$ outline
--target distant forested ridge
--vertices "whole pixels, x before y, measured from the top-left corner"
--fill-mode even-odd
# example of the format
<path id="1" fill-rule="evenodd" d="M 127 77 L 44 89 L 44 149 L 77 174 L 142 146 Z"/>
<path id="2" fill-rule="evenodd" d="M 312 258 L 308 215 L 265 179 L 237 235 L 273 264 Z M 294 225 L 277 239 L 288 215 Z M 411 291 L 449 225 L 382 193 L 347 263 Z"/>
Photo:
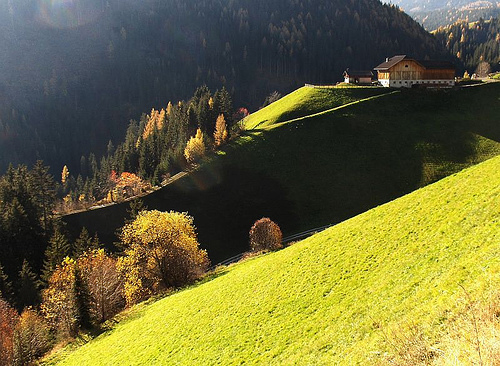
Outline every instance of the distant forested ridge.
<path id="1" fill-rule="evenodd" d="M 439 28 L 435 34 L 440 43 L 444 46 L 463 63 L 464 67 L 472 74 L 474 72 L 487 74 L 490 71 L 496 71 L 500 70 L 500 20 L 497 18 L 487 21 L 482 20 L 472 23 L 462 21 L 447 27 Z"/>
<path id="2" fill-rule="evenodd" d="M 435 30 L 440 27 L 450 25 L 460 20 L 472 22 L 481 19 L 487 19 L 500 16 L 500 1 L 496 0 L 404 0 L 394 0 L 385 2 L 395 4 L 399 6 L 425 27 L 429 31 Z"/>
<path id="3" fill-rule="evenodd" d="M 0 0 L 0 147 L 0 171 L 4 172 L 9 162 L 31 164 L 37 159 L 42 159 L 51 166 L 55 175 L 64 164 L 74 167 L 79 165 L 81 157 L 93 152 L 98 158 L 105 154 L 108 141 L 122 141 L 130 119 L 138 119 L 142 112 L 164 106 L 167 102 L 187 99 L 198 86 L 205 84 L 212 90 L 226 88 L 231 95 L 236 107 L 256 108 L 274 90 L 286 92 L 305 82 L 328 83 L 339 81 L 344 68 L 371 68 L 387 56 L 403 53 L 419 58 L 444 56 L 443 48 L 411 18 L 396 8 L 373 0 L 272 0 L 237 0 L 233 1 L 211 0 L 149 0 L 137 1 L 125 0 L 56 2 L 28 0 Z"/>

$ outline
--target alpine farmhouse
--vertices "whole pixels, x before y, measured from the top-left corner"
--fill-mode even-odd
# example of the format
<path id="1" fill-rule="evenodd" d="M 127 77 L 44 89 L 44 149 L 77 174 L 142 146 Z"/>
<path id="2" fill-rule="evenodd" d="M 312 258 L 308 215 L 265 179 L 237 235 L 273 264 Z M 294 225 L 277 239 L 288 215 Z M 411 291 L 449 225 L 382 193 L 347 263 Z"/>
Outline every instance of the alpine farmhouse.
<path id="1" fill-rule="evenodd" d="M 455 67 L 451 62 L 445 61 L 423 60 L 416 60 L 409 58 L 405 55 L 398 55 L 391 58 L 387 58 L 385 62 L 382 63 L 375 68 L 378 74 L 378 79 L 382 86 L 387 87 L 400 88 L 404 87 L 408 88 L 416 86 L 426 87 L 449 88 L 455 85 Z"/>

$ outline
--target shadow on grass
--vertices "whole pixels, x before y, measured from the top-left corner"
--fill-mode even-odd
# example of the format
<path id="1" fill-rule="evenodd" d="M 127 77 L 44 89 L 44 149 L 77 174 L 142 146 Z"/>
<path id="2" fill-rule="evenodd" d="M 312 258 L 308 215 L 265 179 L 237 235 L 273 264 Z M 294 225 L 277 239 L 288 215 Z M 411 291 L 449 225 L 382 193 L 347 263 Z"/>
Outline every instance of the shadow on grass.
<path id="1" fill-rule="evenodd" d="M 475 161 L 480 161 L 490 157 L 491 152 L 479 152 L 474 133 L 500 142 L 498 84 L 451 91 L 432 91 L 410 90 L 387 97 L 353 105 L 340 114 L 324 115 L 272 129 L 258 129 L 242 132 L 243 137 L 252 137 L 251 143 L 239 143 L 237 139 L 224 147 L 224 156 L 216 156 L 197 170 L 143 199 L 149 209 L 168 210 L 187 212 L 194 217 L 201 246 L 208 251 L 212 263 L 216 263 L 248 249 L 248 231 L 255 220 L 267 216 L 280 225 L 285 236 L 292 233 L 342 221 L 458 171 Z M 83 226 L 109 244 L 116 240 L 115 230 L 123 225 L 128 203 L 65 218 L 76 237 Z"/>

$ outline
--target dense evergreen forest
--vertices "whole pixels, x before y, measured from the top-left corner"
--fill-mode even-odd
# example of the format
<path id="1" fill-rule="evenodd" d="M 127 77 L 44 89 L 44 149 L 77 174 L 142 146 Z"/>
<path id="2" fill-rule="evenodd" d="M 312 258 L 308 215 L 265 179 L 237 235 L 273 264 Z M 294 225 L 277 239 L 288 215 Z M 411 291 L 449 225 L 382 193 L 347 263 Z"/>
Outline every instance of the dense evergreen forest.
<path id="1" fill-rule="evenodd" d="M 488 21 L 482 20 L 472 23 L 461 21 L 447 27 L 442 27 L 435 32 L 435 36 L 441 43 L 445 47 L 460 60 L 465 68 L 470 74 L 475 73 L 485 76 L 490 72 L 500 70 L 500 21 L 497 17 Z"/>
<path id="2" fill-rule="evenodd" d="M 408 16 L 395 7 L 372 0 L 315 0 L 233 1 L 211 0 L 182 1 L 178 0 L 142 1 L 121 0 L 56 2 L 27 0 L 0 0 L 0 149 L 0 171 L 4 172 L 10 162 L 32 164 L 38 159 L 43 159 L 56 175 L 66 163 L 77 176 L 81 158 L 93 152 L 98 160 L 107 153 L 108 141 L 122 142 L 130 119 L 138 119 L 143 112 L 162 108 L 170 101 L 186 100 L 198 86 L 205 84 L 213 90 L 225 88 L 231 94 L 236 106 L 256 109 L 271 91 L 286 92 L 305 82 L 316 83 L 330 83 L 340 80 L 344 68 L 371 68 L 386 57 L 401 52 L 420 58 L 442 57 L 444 52 L 437 41 Z"/>

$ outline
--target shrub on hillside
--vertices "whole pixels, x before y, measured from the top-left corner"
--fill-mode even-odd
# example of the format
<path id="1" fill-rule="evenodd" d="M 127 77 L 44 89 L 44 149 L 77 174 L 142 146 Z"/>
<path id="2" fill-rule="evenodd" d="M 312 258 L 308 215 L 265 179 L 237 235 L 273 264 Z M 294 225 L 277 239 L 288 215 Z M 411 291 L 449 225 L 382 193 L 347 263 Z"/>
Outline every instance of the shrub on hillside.
<path id="1" fill-rule="evenodd" d="M 79 273 L 88 295 L 88 311 L 92 324 L 97 325 L 109 319 L 122 309 L 125 304 L 123 293 L 123 281 L 117 269 L 116 260 L 107 255 L 102 248 L 97 250 L 90 250 L 86 252 L 78 258 L 77 263 Z"/>
<path id="2" fill-rule="evenodd" d="M 43 355 L 50 348 L 50 335 L 49 328 L 44 319 L 33 310 L 28 308 L 23 311 L 15 328 L 13 340 L 13 365 L 25 365 L 29 364 L 37 358 Z"/>
<path id="3" fill-rule="evenodd" d="M 16 311 L 4 300 L 0 297 L 0 366 L 12 364 L 13 354 L 13 340 L 14 330 L 18 321 L 18 315 Z"/>
<path id="4" fill-rule="evenodd" d="M 121 239 L 126 248 L 124 257 L 118 259 L 118 267 L 125 279 L 125 296 L 128 304 L 130 305 L 146 297 L 151 293 L 166 288 L 178 287 L 188 284 L 205 272 L 209 264 L 208 257 L 206 251 L 199 248 L 193 223 L 193 218 L 184 213 L 154 211 L 141 211 L 134 221 L 124 226 L 122 230 Z"/>
<path id="5" fill-rule="evenodd" d="M 276 250 L 282 248 L 282 234 L 281 230 L 277 224 L 268 218 L 263 218 L 256 221 L 250 230 L 249 235 L 250 243 L 250 247 L 252 251 L 272 250 Z"/>

